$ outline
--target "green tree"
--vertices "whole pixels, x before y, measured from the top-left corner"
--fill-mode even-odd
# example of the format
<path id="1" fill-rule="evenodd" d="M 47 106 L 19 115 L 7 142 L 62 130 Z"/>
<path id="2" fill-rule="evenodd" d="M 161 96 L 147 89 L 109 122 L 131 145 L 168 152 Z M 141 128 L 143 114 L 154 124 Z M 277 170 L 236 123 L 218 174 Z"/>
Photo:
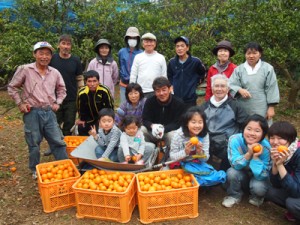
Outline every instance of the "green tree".
<path id="1" fill-rule="evenodd" d="M 300 0 L 289 0 L 285 1 L 277 0 L 227 0 L 223 4 L 211 8 L 211 22 L 208 24 L 211 29 L 216 31 L 216 39 L 228 38 L 234 43 L 238 50 L 237 59 L 240 64 L 244 59 L 242 51 L 244 45 L 250 41 L 255 41 L 261 44 L 264 50 L 263 58 L 271 63 L 280 74 L 284 75 L 285 80 L 289 87 L 288 100 L 294 106 L 298 105 L 297 100 L 300 87 L 300 74 L 299 70 L 300 56 L 300 49 L 298 46 L 300 42 Z"/>

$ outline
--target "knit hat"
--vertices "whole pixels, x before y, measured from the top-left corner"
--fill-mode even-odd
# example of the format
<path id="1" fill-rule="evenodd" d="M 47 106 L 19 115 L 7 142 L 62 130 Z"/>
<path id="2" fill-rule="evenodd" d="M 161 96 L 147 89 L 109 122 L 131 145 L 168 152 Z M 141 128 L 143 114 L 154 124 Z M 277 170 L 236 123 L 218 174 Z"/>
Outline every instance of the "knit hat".
<path id="1" fill-rule="evenodd" d="M 140 37 L 139 30 L 135 27 L 129 27 L 126 32 L 125 38 L 126 37 Z"/>
<path id="2" fill-rule="evenodd" d="M 96 44 L 94 48 L 94 50 L 97 54 L 98 52 L 99 46 L 103 44 L 104 44 L 108 45 L 111 50 L 111 45 L 109 41 L 106 39 L 99 39 Z"/>
<path id="3" fill-rule="evenodd" d="M 229 50 L 230 54 L 230 56 L 231 58 L 234 54 L 235 56 L 235 51 L 233 50 L 231 42 L 227 41 L 228 40 L 224 40 L 220 42 L 219 42 L 216 47 L 212 50 L 213 54 L 217 56 L 217 53 L 219 49 L 223 48 Z"/>
<path id="4" fill-rule="evenodd" d="M 151 40 L 155 40 L 156 41 L 157 40 L 155 35 L 151 33 L 146 33 L 142 36 L 142 40 L 147 39 Z"/>
<path id="5" fill-rule="evenodd" d="M 39 49 L 43 48 L 47 48 L 52 51 L 51 52 L 52 54 L 54 51 L 54 49 L 48 42 L 42 41 L 43 42 L 38 42 L 34 45 L 33 50 L 34 52 Z"/>

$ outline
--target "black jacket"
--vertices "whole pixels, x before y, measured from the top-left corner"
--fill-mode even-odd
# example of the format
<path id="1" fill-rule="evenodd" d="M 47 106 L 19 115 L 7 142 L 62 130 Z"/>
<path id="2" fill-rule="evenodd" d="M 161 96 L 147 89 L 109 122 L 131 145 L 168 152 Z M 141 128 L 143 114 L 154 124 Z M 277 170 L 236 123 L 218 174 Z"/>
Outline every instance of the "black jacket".
<path id="1" fill-rule="evenodd" d="M 205 77 L 206 70 L 203 64 L 200 59 L 190 55 L 187 59 L 183 64 L 179 62 L 179 57 L 177 56 L 170 60 L 167 69 L 167 74 L 168 78 L 173 86 L 174 90 L 174 95 L 182 99 L 184 103 L 195 102 L 197 98 L 196 91 L 198 85 Z"/>
<path id="2" fill-rule="evenodd" d="M 163 125 L 165 129 L 165 133 L 178 129 L 180 126 L 180 120 L 181 116 L 185 110 L 184 105 L 184 104 L 181 99 L 180 99 L 175 96 L 171 95 L 169 102 L 165 104 L 160 103 L 157 99 L 155 95 L 146 100 L 142 116 L 143 121 L 143 125 L 150 131 L 152 130 L 151 127 L 152 124 L 161 124 Z"/>
<path id="3" fill-rule="evenodd" d="M 114 108 L 114 102 L 113 98 L 112 98 L 109 90 L 106 86 L 102 85 L 99 85 L 96 90 L 95 92 L 91 92 L 87 86 L 81 88 L 78 93 L 77 100 L 77 107 L 79 115 L 80 120 L 85 121 L 88 123 L 98 120 L 98 112 L 103 108 Z"/>

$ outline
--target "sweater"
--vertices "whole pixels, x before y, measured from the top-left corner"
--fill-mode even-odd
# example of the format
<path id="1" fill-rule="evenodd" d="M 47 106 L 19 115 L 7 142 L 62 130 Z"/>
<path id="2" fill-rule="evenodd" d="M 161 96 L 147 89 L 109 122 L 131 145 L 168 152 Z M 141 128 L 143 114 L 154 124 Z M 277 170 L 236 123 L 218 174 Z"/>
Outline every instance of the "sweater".
<path id="1" fill-rule="evenodd" d="M 177 97 L 170 94 L 170 98 L 168 102 L 169 103 L 163 104 L 157 100 L 156 96 L 153 96 L 146 100 L 142 116 L 143 124 L 148 130 L 148 131 L 152 131 L 151 126 L 153 124 L 160 124 L 164 126 L 164 132 L 167 133 L 174 130 L 178 129 L 180 125 L 180 121 L 181 115 L 185 112 L 185 108 L 184 104 L 181 99 L 177 98 Z"/>
<path id="2" fill-rule="evenodd" d="M 138 130 L 135 136 L 131 136 L 127 135 L 124 131 L 121 135 L 120 140 L 120 147 L 122 148 L 124 156 L 130 155 L 130 153 L 129 149 L 130 149 L 137 154 L 139 154 L 144 155 L 145 147 L 145 141 L 143 133 L 141 130 Z"/>
<path id="3" fill-rule="evenodd" d="M 131 116 L 135 116 L 141 123 L 142 121 L 142 114 L 146 98 L 144 98 L 139 101 L 137 106 L 135 107 L 134 107 L 128 102 L 127 101 L 121 104 L 119 108 L 117 110 L 115 116 L 115 124 L 117 124 L 119 126 L 124 118 L 124 117 L 129 115 Z"/>
<path id="4" fill-rule="evenodd" d="M 185 147 L 186 143 L 190 140 L 190 137 L 186 137 L 183 132 L 181 127 L 174 132 L 174 136 L 172 138 L 170 148 L 170 159 L 173 160 L 178 160 L 183 158 L 187 156 L 185 151 Z M 204 154 L 206 157 L 205 161 L 207 161 L 208 160 L 210 156 L 209 151 L 209 134 L 207 134 L 207 135 L 203 137 L 203 141 L 202 142 L 203 146 L 203 150 Z"/>
<path id="5" fill-rule="evenodd" d="M 99 128 L 98 133 L 98 137 L 96 141 L 99 145 L 101 147 L 106 149 L 102 156 L 104 158 L 108 158 L 115 148 L 116 147 L 118 147 L 120 142 L 120 137 L 122 133 L 120 129 L 116 126 L 114 125 L 112 129 L 108 132 L 110 133 L 105 134 L 103 129 L 101 128 Z"/>
<path id="6" fill-rule="evenodd" d="M 142 87 L 143 93 L 146 93 L 153 92 L 152 84 L 155 78 L 162 76 L 167 77 L 167 69 L 165 57 L 157 52 L 158 51 L 154 51 L 151 55 L 145 52 L 138 54 L 134 59 L 130 75 L 130 83 L 138 83 Z"/>

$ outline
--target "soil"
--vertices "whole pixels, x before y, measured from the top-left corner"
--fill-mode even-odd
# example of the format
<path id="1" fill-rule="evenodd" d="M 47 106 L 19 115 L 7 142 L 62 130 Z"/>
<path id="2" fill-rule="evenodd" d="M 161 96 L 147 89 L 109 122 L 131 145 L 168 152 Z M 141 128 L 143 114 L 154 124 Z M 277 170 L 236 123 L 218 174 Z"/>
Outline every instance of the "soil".
<path id="1" fill-rule="evenodd" d="M 32 179 L 28 166 L 28 149 L 24 137 L 22 117 L 14 103 L 3 90 L 0 94 L 0 149 L 1 153 L 0 164 L 0 200 L 0 224 L 29 224 L 33 225 L 38 224 L 48 225 L 53 224 L 100 224 L 119 224 L 113 222 L 90 219 L 76 219 L 76 207 L 51 213 L 44 213 L 38 189 L 37 181 Z M 255 207 L 249 204 L 247 195 L 244 196 L 242 202 L 232 208 L 227 209 L 221 205 L 222 199 L 226 196 L 226 192 L 219 186 L 208 189 L 199 189 L 199 201 L 198 205 L 199 211 L 199 217 L 192 219 L 183 219 L 156 223 L 165 225 L 172 224 L 185 224 L 189 225 L 194 224 L 229 224 L 262 224 L 266 225 L 281 224 L 294 224 L 286 221 L 283 217 L 285 210 L 271 203 L 265 203 L 260 207 Z M 293 123 L 297 128 L 300 133 L 300 121 L 296 119 L 300 117 L 299 111 L 293 111 L 285 107 L 284 101 L 276 108 L 278 116 L 274 119 L 278 120 L 285 119 Z M 140 224 L 138 208 L 136 206 L 129 224 Z M 41 154 L 41 162 L 48 162 L 54 160 L 52 156 L 46 157 Z M 41 148 L 41 153 L 47 150 L 47 144 L 43 142 Z M 9 162 L 15 162 L 15 165 L 6 167 L 4 165 Z M 14 172 L 9 171 L 12 166 L 18 169 Z"/>

